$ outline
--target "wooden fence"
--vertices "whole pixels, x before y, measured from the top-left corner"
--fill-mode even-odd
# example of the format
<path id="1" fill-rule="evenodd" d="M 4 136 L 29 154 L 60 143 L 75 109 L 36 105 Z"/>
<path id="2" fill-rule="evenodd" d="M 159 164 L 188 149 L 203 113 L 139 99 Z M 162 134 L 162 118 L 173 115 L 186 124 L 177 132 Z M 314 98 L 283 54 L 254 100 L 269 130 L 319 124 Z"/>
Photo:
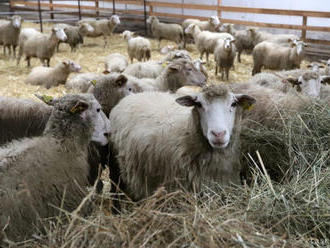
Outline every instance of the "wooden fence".
<path id="1" fill-rule="evenodd" d="M 236 7 L 232 6 L 223 6 L 219 0 L 217 5 L 189 4 L 179 3 L 159 2 L 140 0 L 78 0 L 76 5 L 67 3 L 62 0 L 57 0 L 53 3 L 55 0 L 34 0 L 30 1 L 18 0 L 11 0 L 10 3 L 12 9 L 22 8 L 27 9 L 38 9 L 38 2 L 40 2 L 40 7 L 41 11 L 49 11 L 56 12 L 56 10 L 72 10 L 79 11 L 79 14 L 84 15 L 84 11 L 94 11 L 95 16 L 99 16 L 100 12 L 123 13 L 138 15 L 145 15 L 143 8 L 147 9 L 147 15 L 155 15 L 161 17 L 173 18 L 181 20 L 188 18 L 196 18 L 204 20 L 208 18 L 204 16 L 198 16 L 184 15 L 162 12 L 156 12 L 155 7 L 164 7 L 176 9 L 210 10 L 214 11 L 216 10 L 222 22 L 245 25 L 271 28 L 301 30 L 301 38 L 306 41 L 312 43 L 330 45 L 330 40 L 305 39 L 307 31 L 311 31 L 330 32 L 330 27 L 318 26 L 312 26 L 308 25 L 308 17 L 328 18 L 330 19 L 330 12 L 312 11 L 275 9 Z M 223 12 L 249 13 L 260 14 L 266 14 L 288 16 L 295 16 L 302 17 L 302 21 L 301 25 L 257 22 L 233 19 L 225 19 L 220 17 Z M 125 10 L 115 8 L 117 4 L 124 4 L 133 8 Z M 99 2 L 107 2 L 112 4 L 112 7 L 103 8 L 99 6 Z M 89 3 L 89 5 L 84 5 L 81 3 Z M 139 9 L 134 9 L 134 7 L 141 8 Z"/>

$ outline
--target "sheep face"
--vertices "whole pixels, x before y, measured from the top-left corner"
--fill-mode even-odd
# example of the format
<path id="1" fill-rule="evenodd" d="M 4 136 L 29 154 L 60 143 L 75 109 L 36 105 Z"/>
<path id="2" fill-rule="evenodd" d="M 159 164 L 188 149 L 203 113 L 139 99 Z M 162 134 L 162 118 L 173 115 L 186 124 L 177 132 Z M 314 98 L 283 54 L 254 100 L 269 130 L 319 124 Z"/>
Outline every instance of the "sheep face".
<path id="1" fill-rule="evenodd" d="M 209 20 L 210 23 L 215 27 L 216 27 L 220 24 L 220 20 L 219 20 L 218 16 L 211 16 Z"/>
<path id="2" fill-rule="evenodd" d="M 134 33 L 130 31 L 126 30 L 122 33 L 122 37 L 126 40 L 130 40 Z"/>
<path id="3" fill-rule="evenodd" d="M 321 78 L 318 73 L 314 72 L 305 72 L 303 75 L 298 78 L 298 86 L 303 94 L 313 97 L 319 97 L 321 88 Z"/>
<path id="4" fill-rule="evenodd" d="M 62 41 L 66 41 L 67 39 L 67 35 L 65 33 L 63 28 L 60 28 L 56 27 L 52 29 L 53 34 L 57 37 L 57 39 L 61 40 Z"/>
<path id="5" fill-rule="evenodd" d="M 83 24 L 79 24 L 81 28 L 84 33 L 93 32 L 94 32 L 94 29 L 90 24 L 86 23 L 81 23 Z"/>
<path id="6" fill-rule="evenodd" d="M 151 24 L 156 21 L 158 22 L 158 21 L 157 17 L 153 16 L 151 16 L 147 19 L 147 23 Z"/>
<path id="7" fill-rule="evenodd" d="M 304 51 L 305 49 L 303 48 L 307 47 L 307 44 L 302 41 L 294 40 L 292 41 L 292 45 L 296 47 L 297 55 L 301 55 Z"/>
<path id="8" fill-rule="evenodd" d="M 201 127 L 204 136 L 213 149 L 224 149 L 229 145 L 232 132 L 234 127 L 237 108 L 243 107 L 244 108 L 249 108 L 256 100 L 248 95 L 234 94 L 228 91 L 228 89 L 220 85 L 211 85 L 203 88 L 202 92 L 195 94 L 185 96 L 175 99 L 178 103 L 184 106 L 194 106 L 198 113 Z"/>
<path id="9" fill-rule="evenodd" d="M 21 26 L 21 17 L 16 15 L 14 15 L 13 17 L 12 15 L 11 21 L 14 28 L 19 29 Z"/>
<path id="10" fill-rule="evenodd" d="M 205 76 L 202 72 L 195 68 L 194 64 L 190 61 L 183 59 L 179 59 L 174 62 L 173 62 L 168 66 L 167 71 L 168 75 L 167 75 L 169 83 L 170 82 L 182 84 L 179 86 L 190 85 L 197 86 L 201 86 L 205 85 L 206 81 L 206 77 Z"/>
<path id="11" fill-rule="evenodd" d="M 81 70 L 81 66 L 79 64 L 75 63 L 74 62 L 69 60 L 70 61 L 64 61 L 63 64 L 68 68 L 70 72 L 79 72 Z"/>
<path id="12" fill-rule="evenodd" d="M 183 31 L 187 34 L 193 34 L 194 30 L 196 26 L 195 24 L 191 24 Z"/>
<path id="13" fill-rule="evenodd" d="M 314 62 L 310 64 L 306 67 L 309 69 L 310 69 L 315 72 L 320 72 L 318 71 L 322 68 L 324 68 L 324 66 Z"/>
<path id="14" fill-rule="evenodd" d="M 233 51 L 232 50 L 232 45 L 235 40 L 231 38 L 226 38 L 224 41 L 224 46 L 223 44 L 224 50 L 224 51 L 229 52 Z"/>
<path id="15" fill-rule="evenodd" d="M 118 15 L 113 15 L 112 17 L 111 15 L 110 22 L 115 25 L 119 25 L 120 23 L 120 19 Z"/>
<path id="16" fill-rule="evenodd" d="M 230 28 L 230 24 L 226 23 L 224 23 L 224 25 L 223 23 L 219 29 L 219 32 L 225 32 L 229 33 Z"/>
<path id="17" fill-rule="evenodd" d="M 110 122 L 102 110 L 101 105 L 97 102 L 95 98 L 93 97 L 95 99 L 92 103 L 86 115 L 89 115 L 92 121 L 94 129 L 93 132 L 91 140 L 100 144 L 103 146 L 107 144 L 108 144 L 108 139 L 110 132 Z"/>

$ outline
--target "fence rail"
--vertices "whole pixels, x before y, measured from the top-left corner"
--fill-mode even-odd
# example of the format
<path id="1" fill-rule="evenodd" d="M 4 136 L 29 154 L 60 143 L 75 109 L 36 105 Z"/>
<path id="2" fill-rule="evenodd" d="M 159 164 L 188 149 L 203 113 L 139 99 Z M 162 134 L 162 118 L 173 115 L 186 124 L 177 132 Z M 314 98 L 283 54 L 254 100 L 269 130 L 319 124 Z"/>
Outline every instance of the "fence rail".
<path id="1" fill-rule="evenodd" d="M 43 0 L 35 1 L 11 0 L 10 5 L 12 9 L 22 8 L 33 8 L 38 9 L 38 2 L 40 2 L 41 11 L 51 11 L 67 9 L 74 9 L 78 11 L 80 16 L 81 15 L 87 14 L 82 11 L 93 11 L 95 16 L 99 16 L 100 12 L 123 13 L 138 15 L 155 15 L 161 17 L 168 17 L 182 20 L 188 18 L 196 18 L 204 20 L 208 18 L 204 16 L 197 16 L 177 14 L 155 11 L 155 8 L 162 7 L 177 9 L 184 9 L 217 11 L 219 17 L 224 12 L 250 13 L 255 14 L 265 14 L 302 17 L 302 21 L 301 25 L 288 24 L 282 23 L 269 23 L 249 21 L 244 20 L 220 18 L 222 22 L 252 26 L 272 28 L 285 29 L 300 30 L 302 39 L 312 43 L 330 45 L 330 41 L 328 40 L 307 39 L 307 31 L 311 31 L 330 32 L 330 27 L 322 26 L 314 26 L 308 25 L 308 17 L 326 18 L 330 18 L 330 12 L 294 10 L 257 8 L 254 8 L 227 6 L 223 6 L 219 0 L 217 5 L 192 4 L 180 3 L 159 2 L 138 0 L 85 0 L 77 1 L 77 4 L 66 3 L 70 1 L 63 2 L 66 0 Z M 141 8 L 141 10 L 133 9 L 127 9 L 123 10 L 115 8 L 115 4 L 130 6 L 137 6 Z M 100 7 L 100 2 L 104 2 L 112 4 L 112 7 Z M 86 5 L 80 4 L 86 2 L 94 5 Z M 78 9 L 78 2 L 79 4 L 79 11 Z M 53 19 L 53 14 L 51 16 Z"/>

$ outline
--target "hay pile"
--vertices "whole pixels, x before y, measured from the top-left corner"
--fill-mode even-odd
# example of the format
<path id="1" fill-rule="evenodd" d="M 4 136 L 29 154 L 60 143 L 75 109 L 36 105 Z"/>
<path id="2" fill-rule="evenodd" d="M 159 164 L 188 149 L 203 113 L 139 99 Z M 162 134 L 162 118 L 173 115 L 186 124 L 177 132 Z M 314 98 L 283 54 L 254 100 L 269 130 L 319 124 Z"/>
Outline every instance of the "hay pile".
<path id="1" fill-rule="evenodd" d="M 242 135 L 243 149 L 242 159 L 249 168 L 248 185 L 240 187 L 230 187 L 222 188 L 216 185 L 211 188 L 205 188 L 202 195 L 197 195 L 179 191 L 169 193 L 160 188 L 152 197 L 135 204 L 128 199 L 123 200 L 122 214 L 114 215 L 110 212 L 112 196 L 106 187 L 102 196 L 89 195 L 97 204 L 95 211 L 88 217 L 65 213 L 52 220 L 45 220 L 45 226 L 48 230 L 46 236 L 36 236 L 36 240 L 28 240 L 19 244 L 19 247 L 163 247 L 197 248 L 202 247 L 330 247 L 330 148 L 330 106 L 317 102 L 296 113 L 282 112 L 283 119 L 279 120 L 282 124 L 274 127 L 261 126 L 257 129 L 247 131 Z M 87 39 L 83 47 L 76 53 L 69 53 L 69 46 L 63 45 L 60 53 L 55 55 L 52 65 L 65 58 L 69 58 L 81 64 L 84 72 L 103 72 L 102 57 L 111 52 L 120 52 L 126 55 L 126 45 L 118 34 L 111 37 L 111 46 L 104 51 L 102 39 Z M 23 64 L 16 68 L 15 61 L 5 58 L 0 63 L 0 95 L 26 97 L 30 97 L 37 92 L 56 96 L 69 92 L 62 86 L 48 90 L 35 86 L 25 85 L 23 81 L 29 71 Z M 250 56 L 244 55 L 242 64 L 235 63 L 235 72 L 231 72 L 231 82 L 245 81 L 249 78 L 252 66 Z M 153 59 L 159 59 L 163 56 L 153 50 Z M 213 61 L 210 68 L 211 81 L 214 81 Z M 199 56 L 191 44 L 190 49 L 194 58 Z M 39 61 L 33 59 L 32 66 L 39 65 Z M 156 42 L 152 41 L 153 48 L 157 47 Z M 255 156 L 258 149 L 260 156 Z"/>

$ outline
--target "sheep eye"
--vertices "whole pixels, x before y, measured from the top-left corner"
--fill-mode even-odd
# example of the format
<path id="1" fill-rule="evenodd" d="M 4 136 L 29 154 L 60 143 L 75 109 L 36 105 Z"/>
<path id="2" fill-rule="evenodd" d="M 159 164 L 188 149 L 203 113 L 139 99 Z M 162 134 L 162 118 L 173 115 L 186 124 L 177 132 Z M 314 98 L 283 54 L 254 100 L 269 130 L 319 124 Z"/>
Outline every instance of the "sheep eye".
<path id="1" fill-rule="evenodd" d="M 188 71 L 192 71 L 193 70 L 190 66 L 190 68 L 188 68 Z"/>
<path id="2" fill-rule="evenodd" d="M 132 91 L 132 88 L 128 88 L 128 91 Z"/>
<path id="3" fill-rule="evenodd" d="M 232 107 L 236 107 L 238 104 L 238 102 L 236 101 L 232 103 L 231 106 Z"/>
<path id="4" fill-rule="evenodd" d="M 99 108 L 98 107 L 97 112 L 100 112 L 102 110 Z"/>

